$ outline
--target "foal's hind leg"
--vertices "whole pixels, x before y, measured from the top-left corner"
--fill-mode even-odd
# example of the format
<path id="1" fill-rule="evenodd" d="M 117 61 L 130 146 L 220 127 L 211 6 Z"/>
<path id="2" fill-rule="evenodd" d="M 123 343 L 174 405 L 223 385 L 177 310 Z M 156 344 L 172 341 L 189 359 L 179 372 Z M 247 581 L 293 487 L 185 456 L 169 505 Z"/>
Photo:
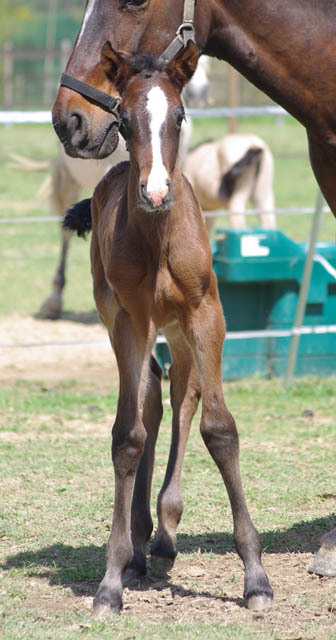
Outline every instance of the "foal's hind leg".
<path id="1" fill-rule="evenodd" d="M 242 487 L 239 466 L 239 444 L 235 422 L 227 408 L 223 397 L 221 375 L 221 355 L 224 332 L 224 321 L 217 293 L 214 286 L 193 315 L 186 336 L 193 349 L 200 373 L 202 396 L 201 434 L 208 449 L 219 469 L 227 489 L 231 505 L 234 524 L 234 539 L 237 550 L 245 565 L 245 582 L 244 595 L 250 608 L 261 609 L 271 602 L 273 593 L 261 563 L 261 546 L 259 536 L 249 516 Z"/>
<path id="2" fill-rule="evenodd" d="M 124 577 L 124 586 L 135 578 L 146 574 L 146 545 L 151 535 L 153 528 L 153 523 L 150 511 L 150 501 L 155 449 L 156 442 L 163 411 L 161 396 L 161 370 L 153 355 L 150 361 L 148 386 L 142 416 L 147 435 L 145 447 L 139 465 L 136 477 L 132 503 L 131 528 L 134 554 L 131 564 Z"/>
<path id="3" fill-rule="evenodd" d="M 173 363 L 169 372 L 171 383 L 171 403 L 173 411 L 172 438 L 167 469 L 163 485 L 158 498 L 157 512 L 158 516 L 158 528 L 151 547 L 152 567 L 160 573 L 168 571 L 172 568 L 177 553 L 176 538 L 176 532 L 183 510 L 183 503 L 180 491 L 180 485 L 183 460 L 192 420 L 197 408 L 200 396 L 199 376 L 190 349 L 184 340 L 180 344 L 170 341 Z"/>

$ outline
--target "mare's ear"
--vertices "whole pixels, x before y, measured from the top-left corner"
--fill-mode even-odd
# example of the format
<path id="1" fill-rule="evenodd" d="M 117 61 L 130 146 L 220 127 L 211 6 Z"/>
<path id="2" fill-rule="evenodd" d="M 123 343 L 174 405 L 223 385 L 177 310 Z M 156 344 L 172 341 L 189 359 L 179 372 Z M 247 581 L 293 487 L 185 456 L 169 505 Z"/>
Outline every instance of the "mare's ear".
<path id="1" fill-rule="evenodd" d="M 122 88 L 127 81 L 131 74 L 131 68 L 126 58 L 112 48 L 111 42 L 106 41 L 101 50 L 101 63 L 104 71 L 107 76 L 115 85 L 117 89 L 122 90 Z"/>
<path id="2" fill-rule="evenodd" d="M 195 43 L 191 40 L 189 40 L 187 46 L 176 54 L 172 61 L 167 65 L 166 70 L 171 80 L 178 88 L 181 92 L 186 83 L 190 80 L 197 66 L 199 55 L 198 49 Z"/>

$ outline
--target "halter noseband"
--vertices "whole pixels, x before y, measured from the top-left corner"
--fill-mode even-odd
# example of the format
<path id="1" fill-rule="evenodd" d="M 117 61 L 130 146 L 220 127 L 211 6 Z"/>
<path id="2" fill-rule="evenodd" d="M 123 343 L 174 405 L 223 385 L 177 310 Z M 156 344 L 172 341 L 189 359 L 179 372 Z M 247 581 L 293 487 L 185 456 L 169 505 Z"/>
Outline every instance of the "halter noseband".
<path id="1" fill-rule="evenodd" d="M 95 102 L 100 106 L 104 108 L 114 115 L 119 120 L 119 112 L 118 110 L 121 100 L 120 96 L 113 97 L 106 93 L 66 73 L 62 73 L 60 81 L 60 85 L 69 88 L 87 98 Z"/>
<path id="2" fill-rule="evenodd" d="M 120 120 L 119 107 L 121 100 L 120 96 L 113 97 L 103 91 L 99 90 L 85 82 L 81 81 L 67 73 L 62 73 L 60 81 L 60 85 L 68 88 L 80 94 L 86 98 L 94 102 L 114 115 L 117 120 Z M 167 63 L 170 62 L 179 51 L 187 46 L 190 39 L 195 43 L 194 14 L 196 0 L 184 0 L 184 5 L 183 22 L 178 28 L 175 37 L 158 59 Z"/>

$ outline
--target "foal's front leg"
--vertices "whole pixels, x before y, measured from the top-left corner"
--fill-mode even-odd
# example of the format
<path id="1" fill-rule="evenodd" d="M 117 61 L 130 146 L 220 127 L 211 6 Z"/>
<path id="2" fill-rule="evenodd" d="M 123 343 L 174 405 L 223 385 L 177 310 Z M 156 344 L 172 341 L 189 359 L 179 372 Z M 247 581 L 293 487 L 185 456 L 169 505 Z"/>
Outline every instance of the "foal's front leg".
<path id="1" fill-rule="evenodd" d="M 244 596 L 250 609 L 262 609 L 271 602 L 273 595 L 267 576 L 261 564 L 261 545 L 259 536 L 251 520 L 244 497 L 239 466 L 239 444 L 235 421 L 227 409 L 222 392 L 221 367 L 221 356 L 224 333 L 224 321 L 217 291 L 214 286 L 193 315 L 189 326 L 186 330 L 186 336 L 193 350 L 200 374 L 202 395 L 202 406 L 201 431 L 202 437 L 222 476 L 230 499 L 234 525 L 234 538 L 237 551 L 244 563 L 245 569 Z"/>
<path id="2" fill-rule="evenodd" d="M 129 315 L 122 310 L 117 313 L 113 331 L 113 342 L 119 370 L 120 385 L 117 415 L 112 432 L 112 455 L 115 477 L 115 493 L 112 529 L 108 544 L 106 572 L 94 600 L 94 609 L 99 614 L 109 610 L 118 612 L 122 607 L 122 575 L 133 559 L 133 546 L 131 536 L 131 507 L 135 478 L 139 463 L 146 442 L 146 432 L 141 415 L 145 391 L 149 360 L 152 347 L 136 328 Z"/>

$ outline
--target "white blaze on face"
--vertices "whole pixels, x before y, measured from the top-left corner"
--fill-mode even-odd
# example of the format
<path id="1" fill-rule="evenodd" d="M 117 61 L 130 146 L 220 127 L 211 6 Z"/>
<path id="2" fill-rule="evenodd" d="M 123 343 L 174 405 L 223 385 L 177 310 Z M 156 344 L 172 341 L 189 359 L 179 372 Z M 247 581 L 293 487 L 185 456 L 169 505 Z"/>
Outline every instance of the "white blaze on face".
<path id="1" fill-rule="evenodd" d="M 80 33 L 78 37 L 77 43 L 76 46 L 78 46 L 87 26 L 89 19 L 94 7 L 95 1 L 96 0 L 89 0 L 85 14 Z"/>
<path id="2" fill-rule="evenodd" d="M 149 114 L 149 122 L 151 138 L 152 154 L 152 165 L 147 182 L 147 192 L 155 206 L 159 206 L 168 192 L 167 180 L 168 176 L 167 170 L 164 166 L 162 157 L 160 132 L 168 111 L 168 104 L 166 96 L 160 87 L 156 86 L 149 91 L 147 97 L 147 110 Z"/>

